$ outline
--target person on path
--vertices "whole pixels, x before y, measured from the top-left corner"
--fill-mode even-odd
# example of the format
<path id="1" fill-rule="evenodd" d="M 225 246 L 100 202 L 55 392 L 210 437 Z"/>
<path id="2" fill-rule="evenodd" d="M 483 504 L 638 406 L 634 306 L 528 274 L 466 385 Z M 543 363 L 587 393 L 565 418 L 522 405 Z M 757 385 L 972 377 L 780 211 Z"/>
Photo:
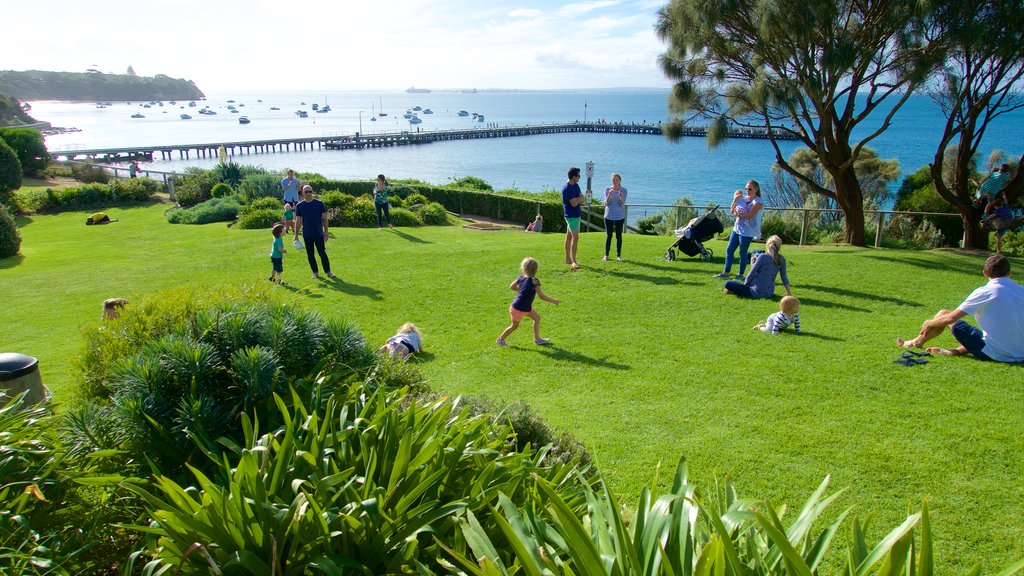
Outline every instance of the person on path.
<path id="1" fill-rule="evenodd" d="M 374 185 L 372 193 L 378 226 L 379 231 L 383 226 L 382 212 L 389 228 L 393 228 L 390 216 L 390 206 L 388 202 L 388 190 L 389 184 L 383 174 L 379 174 Z"/>
<path id="2" fill-rule="evenodd" d="M 930 319 L 924 322 L 918 335 L 910 340 L 897 339 L 897 344 L 905 348 L 922 347 L 927 342 L 939 336 L 947 327 L 959 344 L 958 348 L 949 349 L 934 347 L 927 348 L 928 352 L 939 355 L 958 356 L 969 353 L 981 360 L 1011 363 L 1024 362 L 1024 287 L 1010 279 L 1010 261 L 1001 254 L 994 254 L 986 260 L 982 274 L 989 280 L 986 284 L 976 289 L 954 310 L 941 310 Z M 973 315 L 978 326 L 973 326 L 962 319 L 968 315 Z"/>
<path id="3" fill-rule="evenodd" d="M 328 239 L 328 224 L 327 209 L 322 201 L 313 197 L 313 188 L 306 184 L 303 188 L 303 200 L 297 204 L 295 211 L 296 230 L 294 240 L 298 240 L 299 232 L 301 231 L 313 279 L 320 279 L 319 272 L 314 248 L 318 253 L 327 277 L 333 279 L 337 277 L 332 273 L 325 245 Z"/>
<path id="4" fill-rule="evenodd" d="M 511 320 L 511 325 L 505 329 L 497 339 L 496 344 L 502 347 L 507 346 L 506 338 L 518 328 L 523 318 L 530 317 L 533 322 L 535 345 L 546 345 L 550 341 L 540 336 L 540 316 L 533 307 L 533 302 L 536 296 L 557 306 L 561 301 L 545 295 L 541 288 L 541 282 L 536 276 L 539 266 L 536 260 L 528 257 L 523 260 L 520 267 L 521 275 L 510 284 L 509 289 L 518 292 L 509 309 Z"/>
<path id="5" fill-rule="evenodd" d="M 139 170 L 138 161 L 133 159 L 129 164 L 129 168 L 128 169 L 130 178 L 133 179 L 137 178 Z"/>
<path id="6" fill-rule="evenodd" d="M 766 252 L 758 255 L 748 274 L 743 282 L 730 280 L 725 283 L 724 290 L 726 294 L 731 293 L 741 297 L 758 299 L 773 298 L 776 281 L 776 275 L 780 276 L 788 297 L 792 293 L 786 271 L 786 260 L 780 253 L 782 241 L 779 236 L 773 235 L 766 241 L 765 248 Z"/>
<path id="7" fill-rule="evenodd" d="M 562 190 L 563 212 L 567 227 L 565 242 L 565 263 L 570 264 L 572 269 L 580 269 L 577 259 L 577 252 L 582 211 L 582 205 L 586 200 L 578 184 L 580 177 L 580 169 L 572 166 L 567 172 L 568 180 Z"/>
<path id="8" fill-rule="evenodd" d="M 298 192 L 299 181 L 295 177 L 295 170 L 289 169 L 285 178 L 281 180 L 281 184 L 280 184 L 283 194 L 283 203 L 295 205 L 299 202 L 299 190 Z"/>
<path id="9" fill-rule="evenodd" d="M 627 189 L 621 186 L 621 175 L 614 172 L 611 176 L 611 185 L 605 191 L 605 206 L 604 215 L 606 235 L 604 261 L 608 261 L 613 231 L 616 239 L 616 252 L 617 260 L 621 261 L 622 236 L 625 223 L 625 205 L 628 194 Z"/>
<path id="10" fill-rule="evenodd" d="M 741 281 L 744 277 L 744 272 L 749 261 L 748 252 L 750 243 L 761 236 L 761 211 L 763 206 L 759 184 L 754 180 L 749 180 L 745 186 L 746 197 L 743 190 L 736 190 L 729 212 L 736 217 L 733 229 L 729 238 L 724 268 L 723 272 L 714 277 L 719 278 L 728 278 L 731 274 L 731 269 L 736 249 L 739 248 L 740 257 L 738 274 L 735 279 Z"/>

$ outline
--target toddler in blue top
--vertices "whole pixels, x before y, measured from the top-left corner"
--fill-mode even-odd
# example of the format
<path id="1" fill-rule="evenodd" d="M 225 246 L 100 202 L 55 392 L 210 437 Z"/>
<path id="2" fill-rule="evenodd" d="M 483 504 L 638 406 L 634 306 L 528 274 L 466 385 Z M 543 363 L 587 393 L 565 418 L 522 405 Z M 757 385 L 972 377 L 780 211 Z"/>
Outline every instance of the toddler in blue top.
<path id="1" fill-rule="evenodd" d="M 521 263 L 520 269 L 522 273 L 517 279 L 512 282 L 509 289 L 518 292 L 509 309 L 512 324 L 504 330 L 496 341 L 498 346 L 507 346 L 506 338 L 518 328 L 523 318 L 529 316 L 533 322 L 535 344 L 542 345 L 546 344 L 550 341 L 540 336 L 540 317 L 533 307 L 534 298 L 539 297 L 544 300 L 557 305 L 561 302 L 544 294 L 540 287 L 540 281 L 536 276 L 539 265 L 535 259 L 527 257 Z"/>
<path id="2" fill-rule="evenodd" d="M 272 271 L 269 280 L 274 283 L 283 284 L 282 276 L 283 272 L 283 255 L 287 252 L 284 246 L 282 238 L 285 232 L 285 225 L 278 223 L 273 226 L 272 231 L 274 238 L 270 255 L 272 266 Z"/>

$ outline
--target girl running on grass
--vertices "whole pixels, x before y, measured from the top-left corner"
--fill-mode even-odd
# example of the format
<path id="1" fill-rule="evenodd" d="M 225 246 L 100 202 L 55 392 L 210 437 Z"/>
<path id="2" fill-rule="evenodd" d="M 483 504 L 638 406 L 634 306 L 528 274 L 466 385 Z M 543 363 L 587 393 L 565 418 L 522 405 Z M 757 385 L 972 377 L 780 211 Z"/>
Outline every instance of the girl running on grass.
<path id="1" fill-rule="evenodd" d="M 540 345 L 548 344 L 549 340 L 540 337 L 540 317 L 533 307 L 533 302 L 536 295 L 542 299 L 558 306 L 560 301 L 544 294 L 540 287 L 541 283 L 536 276 L 539 265 L 535 259 L 528 257 L 521 262 L 520 269 L 522 273 L 508 288 L 518 293 L 510 307 L 511 325 L 505 329 L 496 341 L 498 346 L 507 346 L 506 338 L 517 329 L 523 318 L 529 316 L 533 322 L 535 344 Z"/>

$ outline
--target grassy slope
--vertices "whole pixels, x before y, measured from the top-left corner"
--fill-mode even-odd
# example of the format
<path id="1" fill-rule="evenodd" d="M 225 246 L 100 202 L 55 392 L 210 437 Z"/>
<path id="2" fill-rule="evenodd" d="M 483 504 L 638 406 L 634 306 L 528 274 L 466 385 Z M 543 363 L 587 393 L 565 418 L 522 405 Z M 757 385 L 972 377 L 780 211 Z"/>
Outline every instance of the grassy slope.
<path id="1" fill-rule="evenodd" d="M 851 489 L 841 502 L 862 502 L 859 512 L 880 511 L 875 530 L 893 526 L 926 495 L 931 495 L 942 568 L 960 567 L 988 557 L 988 571 L 1024 555 L 1024 522 L 1019 513 L 1024 494 L 1022 368 L 940 357 L 921 367 L 893 366 L 895 335 L 913 336 L 923 318 L 939 308 L 954 306 L 981 281 L 981 256 L 868 249 L 785 247 L 795 294 L 802 299 L 804 335 L 765 336 L 750 327 L 778 307 L 773 301 L 742 301 L 722 295 L 712 274 L 720 270 L 724 242 L 709 243 L 719 256 L 710 264 L 687 258 L 671 263 L 661 259 L 669 239 L 627 235 L 624 262 L 599 262 L 604 237 L 584 235 L 579 273 L 560 265 L 562 236 L 427 228 L 389 231 L 341 229 L 327 245 L 341 284 L 311 281 L 303 253 L 286 255 L 284 293 L 296 303 L 356 321 L 371 341 L 384 341 L 402 322 L 413 321 L 422 328 L 428 353 L 421 368 L 436 387 L 447 391 L 529 401 L 550 423 L 581 438 L 597 457 L 600 467 L 625 503 L 632 504 L 641 484 L 652 481 L 658 462 L 671 469 L 680 455 L 687 455 L 695 478 L 706 487 L 713 474 L 730 473 L 744 495 L 798 504 L 830 473 L 834 487 Z M 79 328 L 98 319 L 102 299 L 118 295 L 133 298 L 187 282 L 201 289 L 267 280 L 269 232 L 232 230 L 221 224 L 193 227 L 167 225 L 160 206 L 106 211 L 120 223 L 86 228 L 84 212 L 22 219 L 23 255 L 0 262 L 1 348 L 39 356 L 46 382 L 63 398 L 72 390 L 70 364 L 80 343 Z M 497 349 L 493 340 L 507 323 L 508 287 L 525 255 L 538 257 L 544 290 L 564 304 L 537 303 L 551 347 L 534 347 L 527 324 L 510 337 L 511 348 Z"/>

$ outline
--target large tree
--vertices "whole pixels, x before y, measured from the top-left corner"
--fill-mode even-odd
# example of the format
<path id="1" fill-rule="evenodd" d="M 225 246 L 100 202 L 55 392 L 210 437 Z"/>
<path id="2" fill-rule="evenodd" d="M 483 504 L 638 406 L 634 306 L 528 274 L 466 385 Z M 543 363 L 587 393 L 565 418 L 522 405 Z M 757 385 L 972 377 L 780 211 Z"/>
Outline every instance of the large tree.
<path id="1" fill-rule="evenodd" d="M 964 248 L 987 248 L 989 234 L 981 232 L 979 223 L 983 207 L 973 203 L 975 188 L 970 181 L 974 175 L 974 164 L 982 140 L 989 125 L 1001 116 L 1024 106 L 1021 83 L 1024 73 L 1024 47 L 1019 34 L 1024 27 L 1024 7 L 1020 0 L 943 0 L 933 13 L 930 35 L 947 43 L 948 50 L 946 59 L 929 91 L 947 118 L 930 169 L 937 193 L 955 208 L 964 221 Z M 1007 187 L 1007 194 L 1011 201 L 1021 194 L 1024 183 L 1024 171 L 1018 169 L 1015 177 Z"/>
<path id="2" fill-rule="evenodd" d="M 926 43 L 922 23 L 926 10 L 920 2 L 901 0 L 675 0 L 660 10 L 656 31 L 669 46 L 659 59 L 665 74 L 676 82 L 670 101 L 671 120 L 663 130 L 670 139 L 681 136 L 683 124 L 697 118 L 712 121 L 708 134 L 709 144 L 716 145 L 727 137 L 730 126 L 766 129 L 779 166 L 816 193 L 836 201 L 846 216 L 846 240 L 853 245 L 864 245 L 864 197 L 854 167 L 864 147 L 888 127 L 892 118 L 914 90 L 918 88 L 938 59 L 938 45 Z M 835 185 L 830 190 L 791 166 L 781 151 L 779 139 L 796 139 L 816 154 Z"/>

